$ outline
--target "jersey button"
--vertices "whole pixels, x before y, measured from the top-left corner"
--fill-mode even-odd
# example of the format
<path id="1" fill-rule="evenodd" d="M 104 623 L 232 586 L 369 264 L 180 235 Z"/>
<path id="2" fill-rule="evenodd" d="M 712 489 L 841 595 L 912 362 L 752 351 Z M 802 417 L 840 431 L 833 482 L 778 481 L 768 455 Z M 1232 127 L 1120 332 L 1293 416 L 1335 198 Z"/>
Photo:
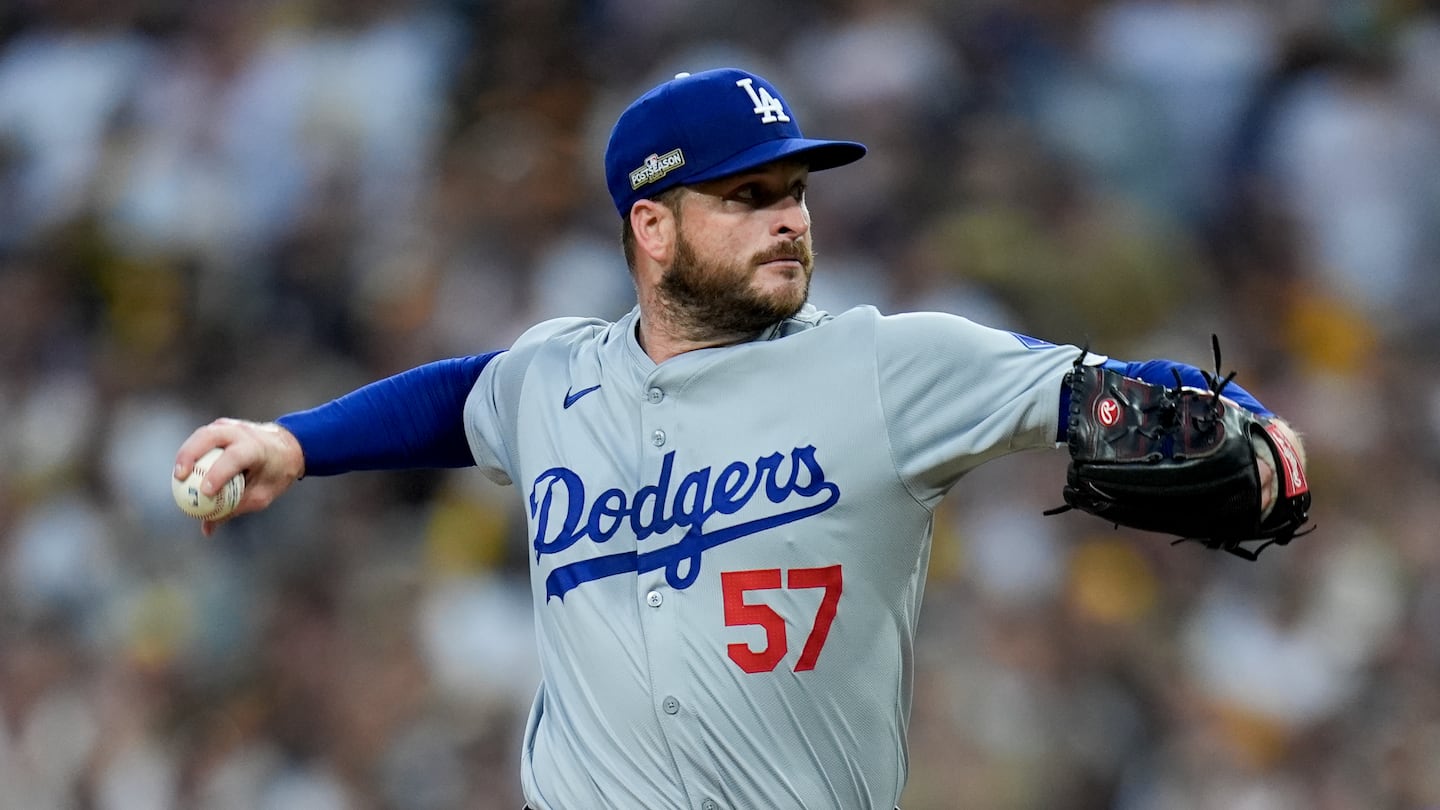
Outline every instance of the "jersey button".
<path id="1" fill-rule="evenodd" d="M 701 810 L 719 810 L 719 804 L 713 800 L 708 798 L 701 802 Z"/>
<path id="2" fill-rule="evenodd" d="M 646 604 L 653 608 L 659 607 L 663 601 L 663 595 L 657 591 L 651 591 L 646 596 Z"/>
<path id="3" fill-rule="evenodd" d="M 649 389 L 647 393 L 647 399 L 650 404 L 659 404 L 664 398 L 664 394 L 663 390 L 657 387 Z"/>
<path id="4" fill-rule="evenodd" d="M 677 699 L 667 696 L 662 703 L 662 708 L 665 713 L 671 715 L 677 714 L 679 710 L 679 703 Z"/>
<path id="5" fill-rule="evenodd" d="M 664 445 L 666 441 L 666 435 L 663 430 L 657 429 L 652 434 L 651 439 L 653 446 L 660 447 Z"/>

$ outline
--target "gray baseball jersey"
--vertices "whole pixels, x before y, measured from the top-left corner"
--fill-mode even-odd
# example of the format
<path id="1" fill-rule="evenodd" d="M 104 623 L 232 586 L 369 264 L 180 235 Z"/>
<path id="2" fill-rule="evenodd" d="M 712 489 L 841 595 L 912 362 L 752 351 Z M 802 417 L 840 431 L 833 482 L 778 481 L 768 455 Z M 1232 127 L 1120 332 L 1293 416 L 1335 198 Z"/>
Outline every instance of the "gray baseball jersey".
<path id="1" fill-rule="evenodd" d="M 524 796 L 536 810 L 810 808 L 893 808 L 906 779 L 914 636 L 930 550 L 933 508 L 960 476 L 986 460 L 1019 449 L 1055 446 L 1061 382 L 1080 350 L 1039 343 L 942 313 L 883 316 L 867 306 L 833 316 L 809 307 L 750 343 L 690 352 L 656 365 L 636 343 L 637 310 L 615 323 L 565 318 L 537 325 L 484 369 L 466 404 L 466 430 L 475 459 L 492 479 L 520 487 L 527 508 L 536 628 L 543 678 L 528 721 L 522 754 Z"/>

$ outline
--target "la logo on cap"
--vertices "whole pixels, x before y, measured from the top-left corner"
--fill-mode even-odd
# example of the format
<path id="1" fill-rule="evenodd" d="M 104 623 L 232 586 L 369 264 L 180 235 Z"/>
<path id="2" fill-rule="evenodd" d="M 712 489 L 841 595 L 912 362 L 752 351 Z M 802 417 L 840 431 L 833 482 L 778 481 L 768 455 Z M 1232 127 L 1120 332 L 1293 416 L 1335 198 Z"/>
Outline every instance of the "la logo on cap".
<path id="1" fill-rule="evenodd" d="M 745 89 L 754 105 L 754 112 L 761 116 L 761 123 L 790 122 L 790 118 L 786 113 L 780 100 L 776 98 L 763 86 L 756 88 L 751 77 L 747 77 L 737 81 L 736 85 Z"/>

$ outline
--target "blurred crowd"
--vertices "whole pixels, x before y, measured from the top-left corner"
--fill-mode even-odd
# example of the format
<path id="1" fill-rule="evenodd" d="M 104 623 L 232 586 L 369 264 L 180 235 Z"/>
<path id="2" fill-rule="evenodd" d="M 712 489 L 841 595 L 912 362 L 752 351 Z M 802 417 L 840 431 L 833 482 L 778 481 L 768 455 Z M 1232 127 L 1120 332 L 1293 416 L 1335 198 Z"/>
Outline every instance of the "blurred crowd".
<path id="1" fill-rule="evenodd" d="M 1321 810 L 1440 807 L 1440 155 L 1440 3 L 1414 0 L 861 0 L 708 3 L 684 0 L 10 0 L 0 17 L 0 810 L 516 810 L 520 727 L 537 681 L 520 498 L 471 471 L 375 473 L 303 480 L 272 510 L 231 523 L 209 540 L 173 506 L 165 480 L 183 437 L 217 415 L 269 420 L 423 362 L 504 347 L 529 323 L 557 315 L 619 316 L 634 302 L 600 165 L 610 123 L 629 99 L 676 72 L 736 64 L 782 87 L 807 134 L 867 142 L 866 160 L 812 181 L 820 308 L 934 309 L 1128 359 L 1165 357 L 1209 367 L 1211 333 L 1220 335 L 1226 369 L 1306 435 L 1318 530 L 1251 563 L 1075 515 L 1041 517 L 1060 498 L 1064 453 L 1012 455 L 971 474 L 941 506 L 921 632 L 905 809 Z"/>

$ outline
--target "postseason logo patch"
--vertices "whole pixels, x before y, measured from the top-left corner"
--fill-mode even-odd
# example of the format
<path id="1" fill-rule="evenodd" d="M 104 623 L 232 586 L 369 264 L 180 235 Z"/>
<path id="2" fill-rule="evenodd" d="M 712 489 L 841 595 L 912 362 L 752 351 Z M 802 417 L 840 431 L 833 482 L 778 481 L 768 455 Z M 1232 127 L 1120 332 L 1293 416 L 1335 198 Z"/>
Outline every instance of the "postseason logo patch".
<path id="1" fill-rule="evenodd" d="M 643 165 L 629 173 L 632 190 L 637 189 L 644 185 L 658 181 L 664 177 L 670 172 L 684 165 L 685 161 L 682 151 L 677 148 L 663 155 L 653 154 L 646 158 Z"/>

